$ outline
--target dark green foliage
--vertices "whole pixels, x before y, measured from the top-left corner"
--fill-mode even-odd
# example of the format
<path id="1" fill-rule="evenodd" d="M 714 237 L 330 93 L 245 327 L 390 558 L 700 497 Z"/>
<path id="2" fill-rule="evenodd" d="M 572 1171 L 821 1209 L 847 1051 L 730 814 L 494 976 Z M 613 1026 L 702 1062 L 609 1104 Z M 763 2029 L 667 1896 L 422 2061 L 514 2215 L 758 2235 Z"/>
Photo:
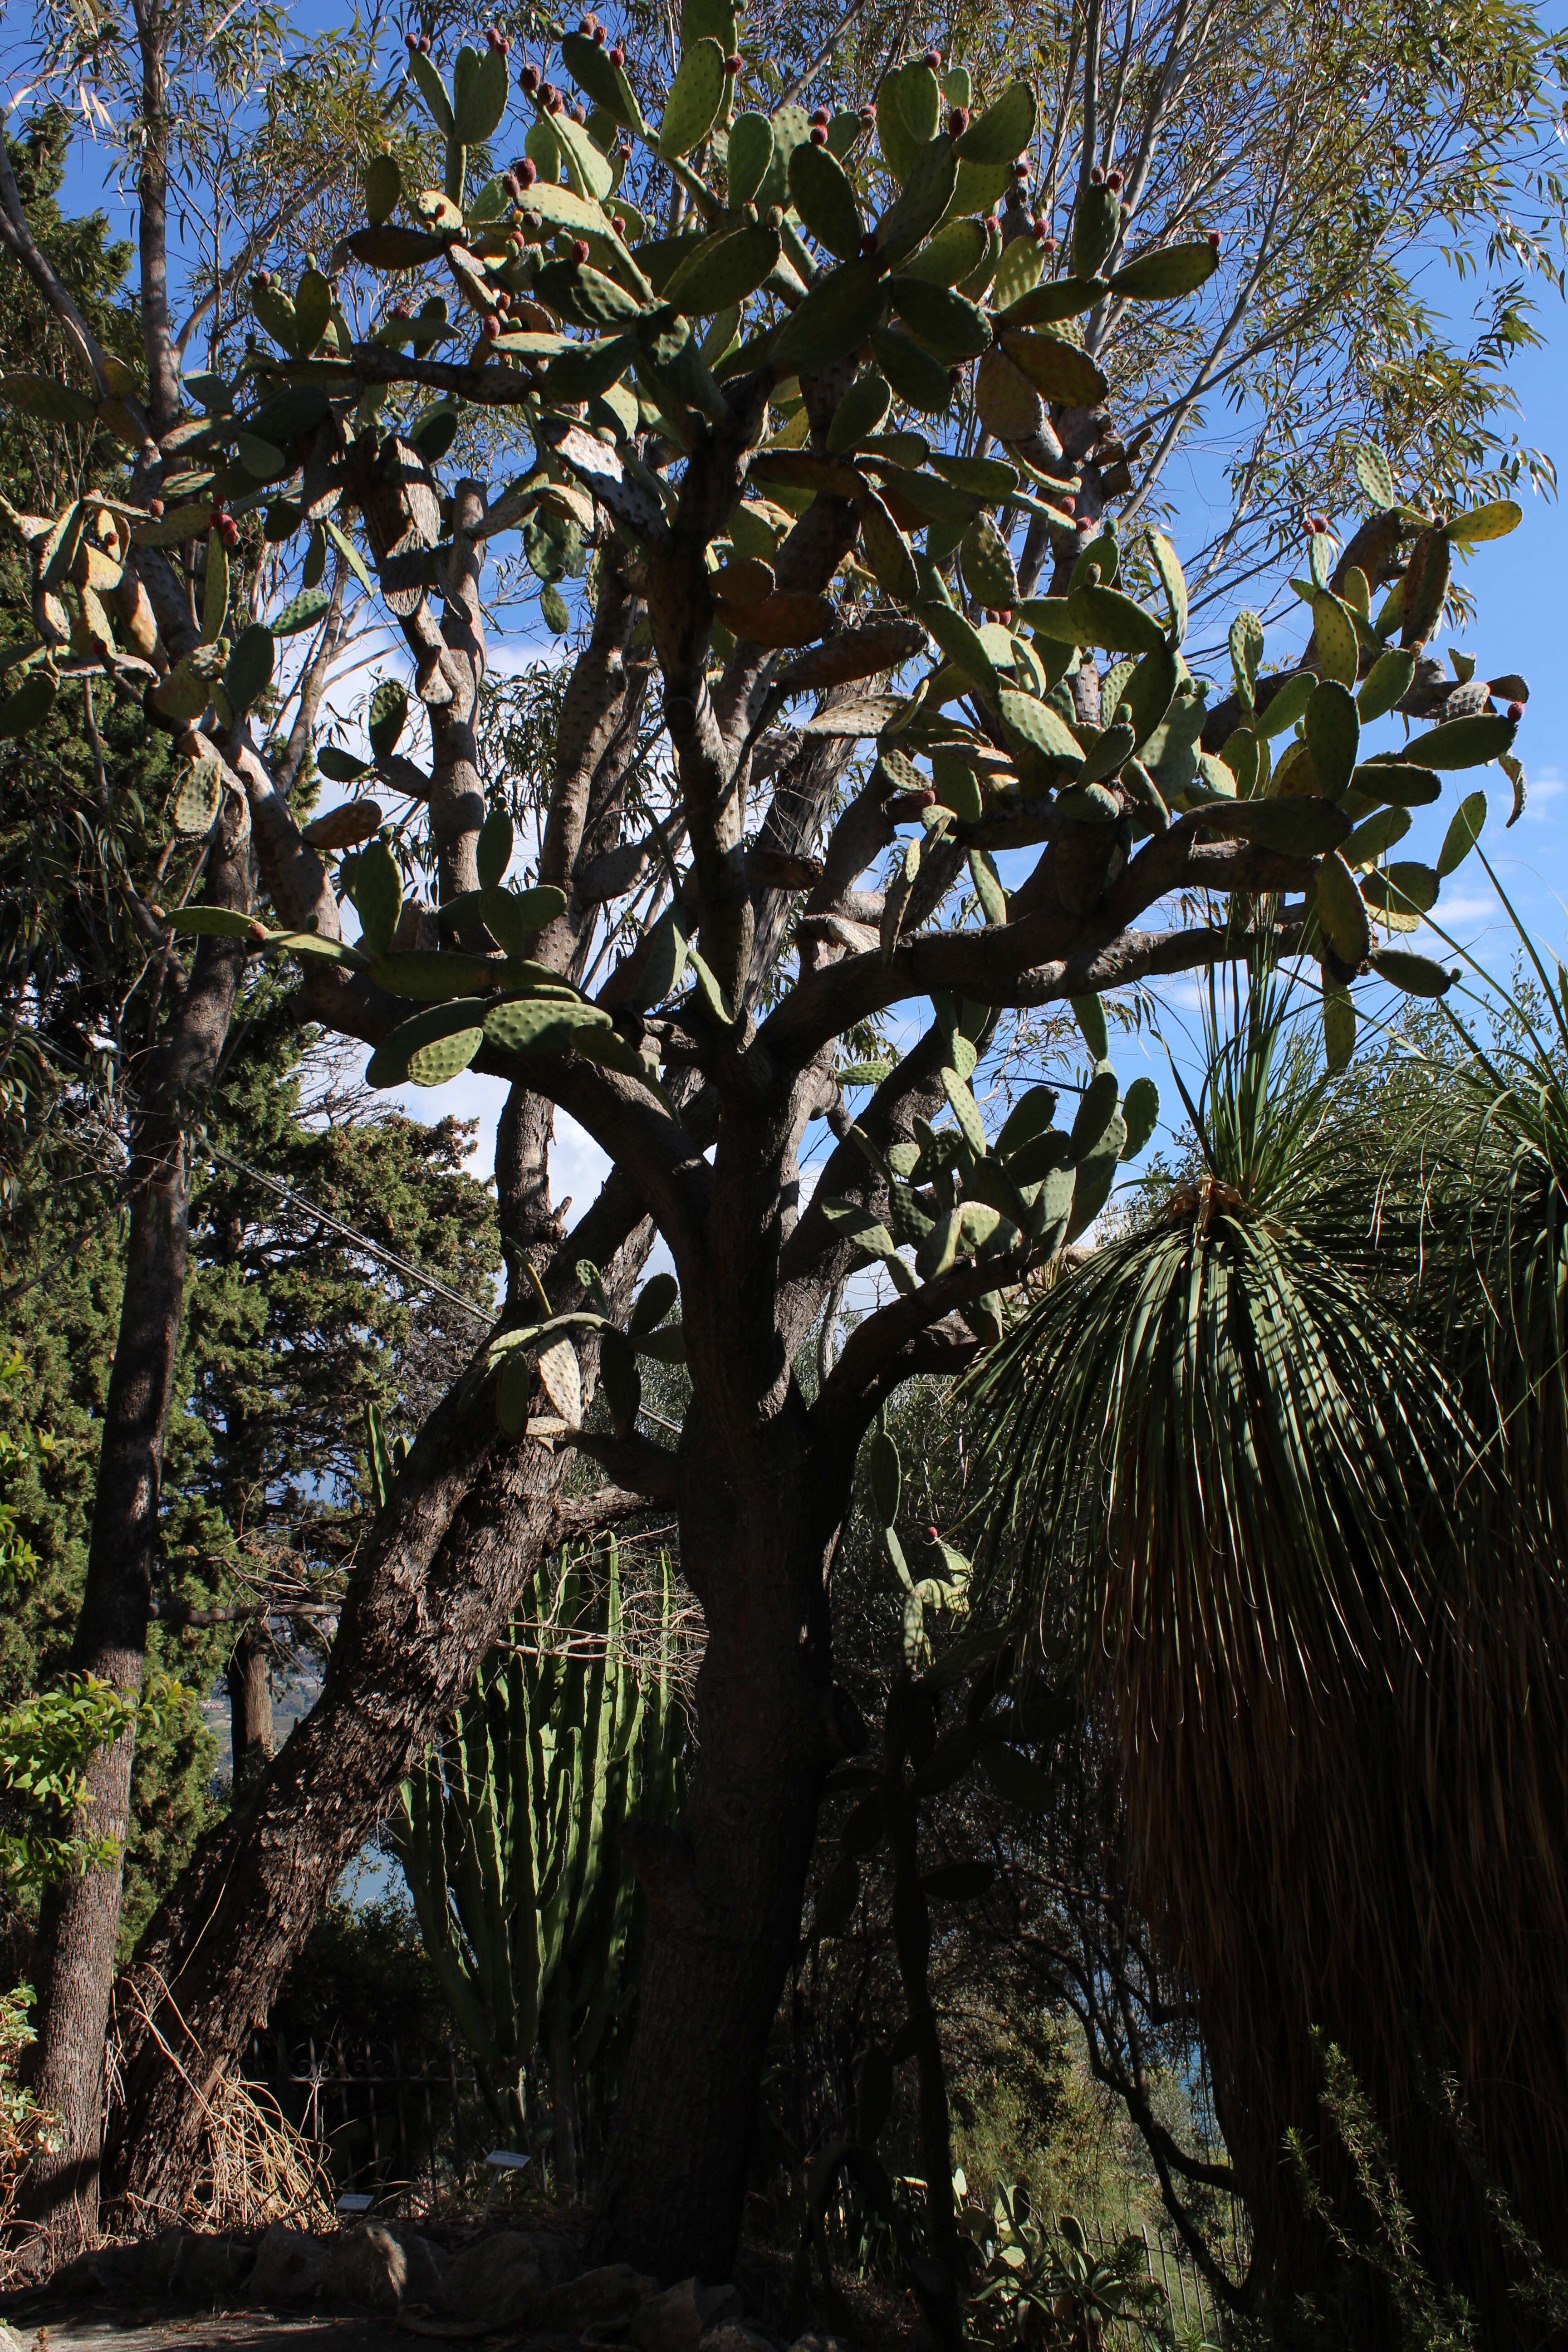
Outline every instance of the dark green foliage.
<path id="1" fill-rule="evenodd" d="M 380 1402 L 396 1430 L 409 1434 L 474 1341 L 498 1268 L 488 1193 L 463 1169 L 471 1130 L 449 1118 L 428 1129 L 368 1103 L 350 1074 L 293 1034 L 279 992 L 263 978 L 245 1002 L 253 1053 L 231 1066 L 206 1127 L 213 1155 L 197 1171 L 184 1342 L 166 1446 L 160 1612 L 150 1640 L 149 1672 L 184 1685 L 139 1737 L 121 1948 L 125 1953 L 185 1858 L 205 1815 L 217 1748 L 199 1705 L 222 1675 L 234 1624 L 180 1625 L 179 1612 L 234 1607 L 269 1589 L 283 1605 L 332 1590 L 363 1503 L 363 1403 Z M 68 1653 L 85 1566 L 98 1442 L 119 1308 L 121 1234 L 95 1098 L 76 1087 L 59 1096 L 48 1146 L 24 1164 L 5 1239 L 14 1278 L 50 1268 L 7 1312 L 7 1339 L 23 1361 L 16 1408 L 55 1433 L 47 1460 L 28 1464 L 14 1495 L 19 1528 L 39 1563 L 32 1581 L 0 1626 L 0 1706 L 57 1676 Z M 475 1304 L 472 1317 L 372 1255 L 355 1235 L 385 1247 Z M 320 1208 L 350 1230 L 323 1226 Z"/>
<path id="2" fill-rule="evenodd" d="M 406 1902 L 386 1895 L 360 1906 L 340 1894 L 325 1906 L 274 2003 L 268 2025 L 291 2054 L 313 2040 L 320 2051 L 336 2035 L 383 2050 L 395 2041 L 401 2055 L 437 2051 L 451 2037 L 450 2010 Z"/>
<path id="3" fill-rule="evenodd" d="M 235 1524 L 259 1501 L 293 1529 L 292 1544 L 321 1567 L 338 1558 L 336 1527 L 363 1492 L 363 1404 L 374 1400 L 387 1412 L 393 1433 L 410 1436 L 482 1331 L 500 1264 L 488 1190 L 465 1171 L 473 1129 L 450 1116 L 426 1127 L 364 1094 L 347 1058 L 334 1058 L 296 1033 L 280 990 L 258 981 L 237 1017 L 252 1020 L 247 1054 L 232 1061 L 207 1130 L 218 1152 L 202 1191 L 194 1249 L 199 1268 L 188 1307 L 192 1406 L 212 1435 L 213 1462 L 202 1483 Z M 472 1304 L 472 1313 L 372 1253 L 377 1246 Z M 279 1199 L 279 1181 L 299 1197 Z"/>

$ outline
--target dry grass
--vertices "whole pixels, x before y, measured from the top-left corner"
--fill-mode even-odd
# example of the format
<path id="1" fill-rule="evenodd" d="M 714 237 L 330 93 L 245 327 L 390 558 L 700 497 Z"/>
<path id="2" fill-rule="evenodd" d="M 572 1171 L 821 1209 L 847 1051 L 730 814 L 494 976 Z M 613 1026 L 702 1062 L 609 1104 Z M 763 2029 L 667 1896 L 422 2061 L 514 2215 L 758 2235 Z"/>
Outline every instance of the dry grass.
<path id="1" fill-rule="evenodd" d="M 335 2230 L 337 2223 L 331 2181 L 315 2147 L 289 2123 L 268 2093 L 207 2062 L 160 1978 L 153 1978 L 158 2000 L 150 2003 L 142 1986 L 147 1971 L 137 1971 L 124 1981 L 119 1997 L 131 2002 L 139 2030 L 147 2032 L 179 2074 L 204 2116 L 203 2157 L 181 2210 L 177 2214 L 132 2201 L 125 2220 L 138 2236 L 178 2221 L 206 2231 L 247 2231 L 282 2220 L 318 2233 Z M 110 2030 L 109 2094 L 111 2105 L 119 2094 L 119 2032 Z M 173 2017 L 182 2042 L 178 2051 L 171 2044 L 159 2021 Z"/>
<path id="2" fill-rule="evenodd" d="M 194 2226 L 211 2231 L 250 2231 L 284 2220 L 319 2234 L 337 2228 L 331 2182 L 314 2147 L 287 2120 L 269 2094 L 259 2087 L 225 2076 L 208 2096 L 208 2132 L 204 2159 L 186 2199 L 183 2218 Z"/>

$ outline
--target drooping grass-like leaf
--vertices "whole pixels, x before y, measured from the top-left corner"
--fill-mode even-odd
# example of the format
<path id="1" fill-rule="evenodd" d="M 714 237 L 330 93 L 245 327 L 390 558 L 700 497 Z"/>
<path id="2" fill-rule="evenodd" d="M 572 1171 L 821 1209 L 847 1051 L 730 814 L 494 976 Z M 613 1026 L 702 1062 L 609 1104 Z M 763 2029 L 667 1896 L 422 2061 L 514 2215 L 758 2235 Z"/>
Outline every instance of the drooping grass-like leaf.
<path id="1" fill-rule="evenodd" d="M 1454 2257 L 1478 2292 L 1502 2294 L 1498 2256 L 1454 2146 L 1432 2132 L 1417 2092 L 1434 2051 L 1482 2115 L 1487 2146 L 1510 2184 L 1557 2168 L 1567 2002 L 1546 1958 L 1568 1927 L 1561 1857 L 1565 1803 L 1560 1673 L 1552 1680 L 1552 1617 L 1531 1559 L 1497 1539 L 1520 1534 L 1461 1354 L 1441 1346 L 1443 1251 L 1454 1213 L 1381 1161 L 1377 1097 L 1336 1089 L 1296 1030 L 1289 984 L 1263 962 L 1221 1013 L 1221 982 L 1210 982 L 1204 1084 L 1188 1101 L 1194 1164 L 1134 1229 L 1070 1263 L 973 1381 L 990 1483 L 991 1545 L 980 1566 L 980 1597 L 1009 1561 L 1013 1592 L 1076 1644 L 1085 1681 L 1115 1729 L 1135 1890 L 1195 1989 L 1228 2143 L 1268 2261 L 1289 2261 L 1300 2225 L 1278 2163 L 1285 2133 L 1314 2125 L 1313 2028 L 1344 2045 L 1388 2117 L 1401 2177 L 1451 2222 Z M 1522 1185 L 1511 1204 L 1533 1268 L 1516 1313 L 1539 1361 L 1552 1354 L 1556 1328 L 1546 1296 L 1564 1226 L 1526 1208 Z M 1509 2051 L 1551 2044 L 1550 2091 L 1509 2074 Z M 1451 1283 L 1450 1317 L 1474 1320 L 1478 1286 Z"/>

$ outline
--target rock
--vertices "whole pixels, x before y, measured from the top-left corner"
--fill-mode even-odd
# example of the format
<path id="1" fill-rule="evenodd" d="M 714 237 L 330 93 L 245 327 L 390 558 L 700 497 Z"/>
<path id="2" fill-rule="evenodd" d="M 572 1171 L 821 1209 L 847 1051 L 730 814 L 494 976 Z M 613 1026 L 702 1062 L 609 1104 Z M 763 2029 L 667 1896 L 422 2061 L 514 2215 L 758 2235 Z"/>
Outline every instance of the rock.
<path id="1" fill-rule="evenodd" d="M 634 2314 L 629 2335 L 637 2352 L 696 2352 L 700 2342 L 703 2322 L 698 2300 L 698 2282 L 691 2277 L 645 2301 Z"/>
<path id="2" fill-rule="evenodd" d="M 384 2312 L 396 2313 L 405 2298 L 409 2263 L 404 2247 L 383 2225 L 368 2223 L 341 2232 L 323 2245 L 323 2291 L 334 2299 Z"/>
<path id="3" fill-rule="evenodd" d="M 702 2352 L 776 2352 L 775 2340 L 761 2329 L 749 2325 L 738 2316 L 724 2315 L 705 2332 L 702 2340 Z"/>
<path id="4" fill-rule="evenodd" d="M 4 2323 L 0 2323 L 0 2352 L 27 2352 L 27 2347 L 23 2338 Z"/>
<path id="5" fill-rule="evenodd" d="M 185 2231 L 179 2284 L 185 2295 L 208 2305 L 220 2305 L 237 2298 L 255 2265 L 257 2250 L 242 2239 Z"/>
<path id="6" fill-rule="evenodd" d="M 548 2289 L 539 2307 L 537 2316 L 539 2326 L 579 2336 L 588 2329 L 631 2317 L 647 2299 L 658 2294 L 657 2282 L 620 2263 L 590 2270 Z"/>
<path id="7" fill-rule="evenodd" d="M 742 2321 L 743 2308 L 741 2294 L 731 2284 L 700 2285 L 697 2291 L 697 2300 L 704 2334 L 725 2324 Z"/>
<path id="8" fill-rule="evenodd" d="M 164 2231 L 147 2247 L 146 2258 L 153 2281 L 162 2292 L 170 2293 L 182 2285 L 187 2231 L 175 2225 Z"/>
<path id="9" fill-rule="evenodd" d="M 636 2311 L 630 2328 L 631 2340 L 639 2352 L 696 2352 L 706 2332 L 727 2319 L 742 2317 L 742 2302 L 734 2286 L 728 2284 L 702 2285 L 693 2277 L 646 2300 Z"/>
<path id="10" fill-rule="evenodd" d="M 581 2246 L 574 2237 L 558 2230 L 544 2228 L 531 2232 L 531 2242 L 545 2285 L 553 2286 L 576 2276 L 584 2267 L 584 2255 Z"/>
<path id="11" fill-rule="evenodd" d="M 411 2305 L 433 2304 L 440 2294 L 447 2269 L 444 2258 L 429 2240 L 421 2235 L 408 2233 L 401 2235 L 401 2242 L 406 2266 L 404 2292 L 405 2302 Z"/>
<path id="12" fill-rule="evenodd" d="M 116 2302 L 130 2302 L 154 2289 L 155 2284 L 150 2257 L 154 2248 L 142 2244 L 106 2245 L 83 2252 L 52 2275 L 47 2283 L 53 2297 L 65 2301 L 107 2298 Z"/>
<path id="13" fill-rule="evenodd" d="M 530 2324 L 535 2317 L 546 2289 L 534 2242 L 521 2232 L 500 2231 L 479 2241 L 455 2257 L 437 2297 L 443 2311 L 464 2317 L 494 2321 L 498 2326 L 511 2323 Z"/>
<path id="14" fill-rule="evenodd" d="M 297 2304 L 310 2300 L 321 2290 L 325 2267 L 325 2248 L 316 2238 L 277 2221 L 268 2228 L 260 2241 L 249 2283 L 249 2300 L 261 2304 Z"/>
<path id="15" fill-rule="evenodd" d="M 255 2260 L 253 2249 L 244 2241 L 174 2227 L 164 2231 L 145 2249 L 145 2262 L 152 2281 L 161 2294 L 179 2293 L 210 2305 L 226 2301 L 237 2293 Z"/>

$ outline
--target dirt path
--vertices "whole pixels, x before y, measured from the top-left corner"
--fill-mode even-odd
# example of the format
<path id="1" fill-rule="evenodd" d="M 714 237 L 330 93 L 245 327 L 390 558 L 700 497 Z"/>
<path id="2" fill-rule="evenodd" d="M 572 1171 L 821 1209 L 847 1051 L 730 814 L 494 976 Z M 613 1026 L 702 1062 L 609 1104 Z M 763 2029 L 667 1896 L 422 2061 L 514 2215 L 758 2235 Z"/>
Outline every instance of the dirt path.
<path id="1" fill-rule="evenodd" d="M 222 2352 L 417 2352 L 427 2342 L 435 2352 L 466 2334 L 461 2323 L 455 2323 L 452 2340 L 400 2328 L 392 2320 L 362 2315 L 275 2315 L 253 2309 L 201 2313 L 163 2313 L 154 2308 L 118 2309 L 100 2305 L 49 2307 L 39 2305 L 5 2321 L 26 2352 L 30 2352 L 41 2332 L 45 2338 L 37 2352 L 205 2352 L 205 2347 L 222 2347 Z"/>

